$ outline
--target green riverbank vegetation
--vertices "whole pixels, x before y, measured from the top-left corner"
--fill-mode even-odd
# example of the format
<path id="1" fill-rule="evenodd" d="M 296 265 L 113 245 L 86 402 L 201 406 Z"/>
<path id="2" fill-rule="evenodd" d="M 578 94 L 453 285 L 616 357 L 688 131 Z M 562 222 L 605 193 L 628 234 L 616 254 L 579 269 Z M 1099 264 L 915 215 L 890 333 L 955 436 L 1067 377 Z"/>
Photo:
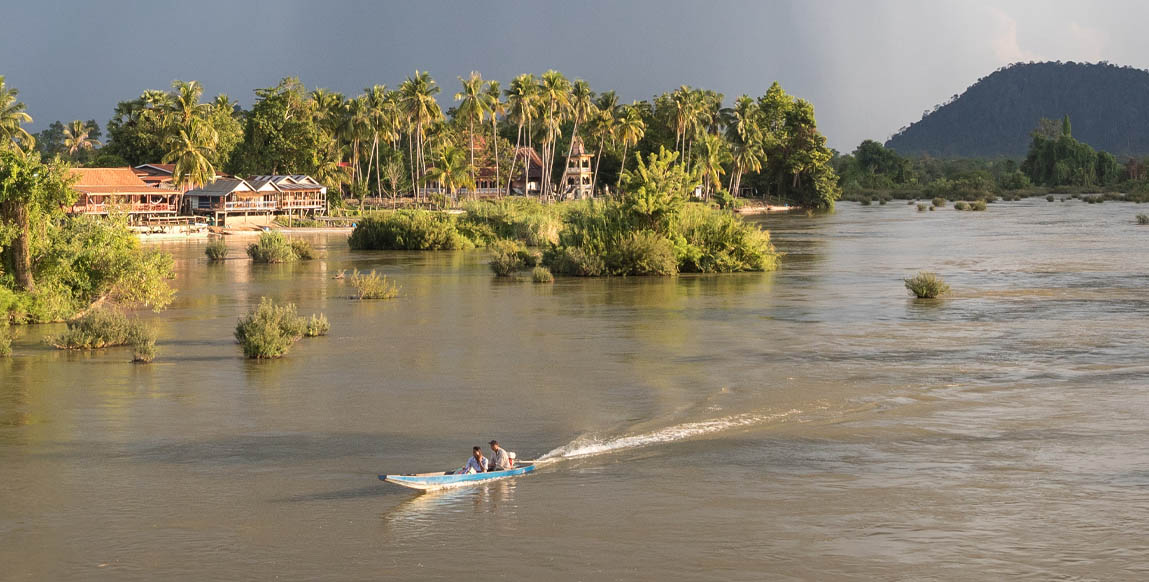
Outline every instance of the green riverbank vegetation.
<path id="1" fill-rule="evenodd" d="M 244 355 L 251 359 L 263 359 L 283 357 L 295 343 L 304 337 L 314 337 L 327 334 L 331 328 L 324 315 L 312 315 L 310 319 L 299 316 L 296 307 L 293 303 L 275 304 L 271 299 L 264 297 L 256 308 L 238 321 L 234 335 L 237 342 L 241 345 Z"/>
<path id="2" fill-rule="evenodd" d="M 932 272 L 923 271 L 918 273 L 913 277 L 904 279 L 904 284 L 907 290 L 917 298 L 922 299 L 933 299 L 942 296 L 950 291 L 949 285 L 939 276 Z"/>
<path id="3" fill-rule="evenodd" d="M 436 250 L 489 246 L 492 253 L 491 269 L 498 275 L 507 276 L 542 265 L 555 274 L 582 276 L 668 275 L 684 272 L 714 273 L 774 270 L 780 259 L 769 239 L 769 234 L 726 211 L 687 199 L 700 173 L 677 162 L 679 154 L 665 150 L 636 160 L 634 168 L 623 173 L 623 193 L 620 197 L 549 204 L 520 199 L 471 203 L 461 216 L 423 210 L 392 211 L 363 219 L 349 238 L 350 247 L 359 250 Z"/>
<path id="4" fill-rule="evenodd" d="M 156 335 L 154 330 L 137 320 L 130 319 L 120 310 L 108 308 L 95 308 L 78 318 L 69 322 L 65 331 L 58 335 L 45 338 L 45 342 L 59 349 L 80 350 L 94 350 L 127 345 L 133 347 L 133 361 L 144 363 L 151 361 L 156 356 Z"/>
<path id="5" fill-rule="evenodd" d="M 1069 117 L 1059 120 L 1041 119 L 1031 134 L 1031 144 L 1024 160 L 1006 159 L 944 159 L 928 157 L 912 158 L 905 157 L 873 140 L 865 140 L 851 154 L 835 156 L 832 163 L 838 175 L 844 199 L 864 202 L 871 200 L 939 198 L 950 200 L 978 201 L 1013 200 L 1037 196 L 1053 201 L 1053 194 L 1072 194 L 1086 202 L 1110 201 L 1149 202 L 1149 161 L 1133 157 L 1120 160 L 1108 152 L 1098 151 L 1073 137 Z"/>
<path id="6" fill-rule="evenodd" d="M 201 185 L 222 172 L 238 175 L 269 174 L 308 174 L 327 186 L 332 206 L 377 204 L 409 197 L 421 207 L 455 206 L 479 190 L 496 197 L 516 192 L 551 201 L 567 196 L 566 171 L 577 141 L 593 156 L 591 190 L 595 196 L 618 192 L 622 174 L 638 159 L 664 149 L 679 153 L 679 163 L 699 173 L 698 196 L 732 205 L 739 195 L 810 208 L 830 208 L 841 193 L 825 139 L 818 130 L 812 105 L 773 84 L 760 96 L 741 95 L 732 100 L 712 90 L 686 86 L 624 105 L 613 91 L 596 91 L 585 81 L 551 70 L 538 74 L 525 73 L 501 82 L 474 72 L 450 84 L 459 90 L 451 94 L 425 71 L 416 71 L 392 87 L 372 83 L 359 94 L 348 95 L 322 88 L 308 88 L 298 78 L 286 78 L 273 87 L 255 89 L 255 103 L 247 110 L 223 93 L 207 100 L 204 86 L 196 81 L 175 80 L 169 89 L 149 89 L 116 105 L 104 132 L 94 121 L 57 121 L 35 136 L 23 130 L 14 139 L 26 152 L 37 151 L 45 158 L 92 167 L 121 167 L 164 162 L 176 165 L 172 181 L 179 186 Z M 32 120 L 22 109 L 14 127 Z M 522 179 L 529 174 L 532 185 L 525 189 Z"/>

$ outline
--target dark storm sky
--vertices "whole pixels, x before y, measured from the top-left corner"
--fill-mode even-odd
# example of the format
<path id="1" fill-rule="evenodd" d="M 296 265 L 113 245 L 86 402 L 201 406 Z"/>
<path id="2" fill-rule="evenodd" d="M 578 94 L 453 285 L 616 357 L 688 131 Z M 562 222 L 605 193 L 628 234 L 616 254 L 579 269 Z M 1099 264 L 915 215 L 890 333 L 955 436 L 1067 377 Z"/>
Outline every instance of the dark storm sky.
<path id="1" fill-rule="evenodd" d="M 851 151 L 862 138 L 882 139 L 1001 65 L 1020 60 L 1103 60 L 1140 67 L 1149 65 L 1149 38 L 1140 28 L 1149 18 L 1149 6 L 1133 1 L 1093 2 L 885 1 L 562 1 L 395 2 L 287 0 L 170 2 L 15 0 L 6 3 L 0 35 L 0 72 L 20 93 L 39 130 L 53 120 L 108 119 L 116 102 L 137 96 L 147 88 L 167 88 L 173 79 L 201 80 L 209 96 L 224 92 L 250 107 L 253 88 L 271 86 L 284 76 L 299 75 L 309 88 L 320 86 L 352 94 L 375 82 L 395 87 L 416 68 L 430 71 L 443 88 L 442 101 L 446 106 L 457 89 L 457 77 L 473 70 L 505 82 L 518 73 L 558 69 L 571 78 L 584 78 L 597 90 L 615 89 L 625 101 L 645 98 L 683 84 L 720 90 L 729 100 L 741 93 L 760 94 L 776 79 L 791 93 L 813 101 L 821 128 L 835 148 Z"/>

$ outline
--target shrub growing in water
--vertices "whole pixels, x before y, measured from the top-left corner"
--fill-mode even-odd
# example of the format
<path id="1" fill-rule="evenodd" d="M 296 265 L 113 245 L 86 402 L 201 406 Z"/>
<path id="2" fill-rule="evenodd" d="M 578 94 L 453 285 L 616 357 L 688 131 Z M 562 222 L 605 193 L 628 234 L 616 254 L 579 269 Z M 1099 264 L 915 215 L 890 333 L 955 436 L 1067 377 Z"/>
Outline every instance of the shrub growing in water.
<path id="1" fill-rule="evenodd" d="M 554 276 L 548 268 L 541 266 L 536 266 L 532 271 L 532 279 L 534 283 L 554 283 Z"/>
<path id="2" fill-rule="evenodd" d="M 222 238 L 215 238 L 209 243 L 205 249 L 205 253 L 208 259 L 212 261 L 218 261 L 223 260 L 227 257 L 229 250 L 226 244 Z"/>
<path id="3" fill-rule="evenodd" d="M 45 338 L 46 342 L 60 349 L 98 349 L 131 344 L 133 339 L 151 334 L 140 322 L 129 320 L 125 314 L 115 309 L 95 308 L 83 316 L 67 324 L 67 329 L 59 335 Z"/>
<path id="4" fill-rule="evenodd" d="M 330 323 L 324 314 L 317 315 L 313 314 L 307 322 L 304 335 L 307 337 L 316 337 L 326 335 L 330 332 Z"/>
<path id="5" fill-rule="evenodd" d="M 308 241 L 301 239 L 290 239 L 290 248 L 298 260 L 311 260 L 316 258 L 316 253 L 311 245 Z"/>
<path id="6" fill-rule="evenodd" d="M 388 280 L 386 276 L 377 274 L 374 269 L 369 273 L 362 273 L 356 269 L 348 281 L 356 291 L 358 299 L 391 299 L 397 296 L 399 292 L 398 285 Z"/>
<path id="7" fill-rule="evenodd" d="M 260 263 L 281 263 L 293 261 L 298 259 L 289 240 L 279 232 L 272 231 L 261 233 L 258 242 L 250 244 L 247 248 L 247 253 L 253 261 Z"/>
<path id="8" fill-rule="evenodd" d="M 472 248 L 476 245 L 460 232 L 457 226 L 455 217 L 443 213 L 414 210 L 400 210 L 367 217 L 358 223 L 348 240 L 349 246 L 355 250 L 456 250 Z"/>
<path id="9" fill-rule="evenodd" d="M 133 361 L 140 363 L 147 363 L 153 360 L 156 355 L 155 342 L 156 344 L 156 336 L 154 330 L 148 327 L 141 325 L 137 325 L 130 331 L 128 343 L 133 347 Z"/>
<path id="10" fill-rule="evenodd" d="M 8 332 L 5 325 L 0 326 L 0 357 L 10 357 L 12 354 L 12 350 L 11 346 L 12 342 L 12 337 Z"/>
<path id="11" fill-rule="evenodd" d="M 924 203 L 918 203 L 917 205 L 917 209 L 919 212 L 924 211 L 926 211 L 929 205 L 928 205 Z"/>
<path id="12" fill-rule="evenodd" d="M 954 209 L 960 211 L 966 211 L 970 209 L 970 204 L 964 201 L 959 201 L 954 203 Z"/>
<path id="13" fill-rule="evenodd" d="M 985 211 L 987 208 L 987 200 L 977 200 L 970 203 L 969 208 L 972 211 Z"/>
<path id="14" fill-rule="evenodd" d="M 276 305 L 271 299 L 264 297 L 258 307 L 238 321 L 234 335 L 237 341 L 242 347 L 246 357 L 256 359 L 280 357 L 287 353 L 294 343 L 309 333 L 309 322 L 297 314 L 296 306 L 291 303 Z"/>
<path id="15" fill-rule="evenodd" d="M 911 278 L 904 279 L 905 287 L 918 298 L 935 298 L 948 292 L 951 288 L 935 273 L 923 271 Z"/>
<path id="16" fill-rule="evenodd" d="M 932 199 L 932 205 L 936 207 L 945 207 L 947 200 L 942 197 L 936 197 Z"/>
<path id="17" fill-rule="evenodd" d="M 540 257 L 528 251 L 522 243 L 512 240 L 499 240 L 489 246 L 492 256 L 490 263 L 491 270 L 497 275 L 504 277 L 511 276 L 517 272 L 537 265 Z"/>
<path id="18" fill-rule="evenodd" d="M 1149 225 L 1149 215 L 1143 214 L 1138 214 L 1136 218 L 1139 225 Z"/>

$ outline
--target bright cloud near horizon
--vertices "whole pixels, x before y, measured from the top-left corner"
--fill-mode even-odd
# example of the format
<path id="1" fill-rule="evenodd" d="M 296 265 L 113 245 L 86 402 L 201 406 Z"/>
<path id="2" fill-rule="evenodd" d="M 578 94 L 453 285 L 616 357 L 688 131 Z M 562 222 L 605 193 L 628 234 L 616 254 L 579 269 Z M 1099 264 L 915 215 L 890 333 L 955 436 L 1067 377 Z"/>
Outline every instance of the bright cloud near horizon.
<path id="1" fill-rule="evenodd" d="M 276 0 L 202 0 L 190 6 L 162 0 L 145 3 L 116 0 L 86 3 L 47 0 L 6 7 L 6 33 L 0 36 L 0 73 L 17 89 L 40 130 L 53 120 L 108 119 L 118 101 L 134 98 L 147 88 L 167 88 L 173 79 L 200 80 L 209 96 L 224 92 L 250 107 L 254 89 L 274 85 L 282 76 L 298 76 L 309 86 L 353 93 L 378 82 L 394 88 L 415 69 L 429 70 L 443 88 L 441 99 L 446 106 L 457 89 L 457 77 L 474 70 L 505 82 L 518 73 L 558 69 L 572 78 L 585 78 L 597 91 L 615 89 L 624 101 L 645 99 L 683 84 L 720 91 L 730 100 L 742 93 L 759 95 L 774 81 L 815 105 L 819 126 L 834 148 L 849 152 L 864 138 L 883 140 L 934 106 L 1005 64 L 1028 60 L 1101 61 L 1149 69 L 1149 39 L 1140 28 L 1149 16 L 1149 5 L 1130 0 L 1090 3 L 1063 0 L 999 2 L 985 0 L 921 2 L 911 0 L 719 1 L 654 0 L 558 2 L 526 0 L 461 3 L 444 1 L 391 2 Z"/>

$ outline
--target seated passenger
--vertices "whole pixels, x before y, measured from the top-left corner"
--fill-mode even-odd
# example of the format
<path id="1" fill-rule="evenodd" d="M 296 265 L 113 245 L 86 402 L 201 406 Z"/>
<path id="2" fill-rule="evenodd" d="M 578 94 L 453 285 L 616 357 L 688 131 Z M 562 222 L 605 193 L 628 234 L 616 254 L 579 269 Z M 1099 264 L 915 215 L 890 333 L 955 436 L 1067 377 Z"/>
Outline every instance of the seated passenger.
<path id="1" fill-rule="evenodd" d="M 508 455 L 506 450 L 502 449 L 496 440 L 491 440 L 489 444 L 493 452 L 488 465 L 488 471 L 500 471 L 512 469 L 512 463 Z"/>
<path id="2" fill-rule="evenodd" d="M 461 469 L 455 472 L 455 474 L 462 474 L 481 473 L 486 471 L 487 461 L 484 457 L 480 446 L 474 446 L 472 455 L 468 460 L 465 466 Z"/>

